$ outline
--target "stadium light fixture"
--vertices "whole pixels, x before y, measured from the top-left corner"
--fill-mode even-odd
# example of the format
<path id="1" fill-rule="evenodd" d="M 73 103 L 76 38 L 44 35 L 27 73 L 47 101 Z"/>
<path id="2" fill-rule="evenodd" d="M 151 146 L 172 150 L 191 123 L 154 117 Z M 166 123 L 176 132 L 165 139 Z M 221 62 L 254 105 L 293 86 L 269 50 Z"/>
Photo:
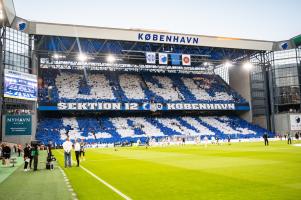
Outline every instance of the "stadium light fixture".
<path id="1" fill-rule="evenodd" d="M 88 59 L 87 55 L 83 53 L 80 53 L 77 58 L 78 58 L 79 61 L 84 62 Z"/>
<path id="2" fill-rule="evenodd" d="M 52 58 L 56 60 L 63 58 L 66 58 L 66 56 L 55 53 L 56 54 L 53 54 Z"/>
<path id="3" fill-rule="evenodd" d="M 115 56 L 110 54 L 111 55 L 108 55 L 106 59 L 108 63 L 114 63 L 116 60 Z"/>
<path id="4" fill-rule="evenodd" d="M 57 60 L 63 57 L 59 54 L 55 53 L 55 55 L 54 53 L 52 57 Z"/>
<path id="5" fill-rule="evenodd" d="M 249 71 L 249 69 L 250 71 L 253 67 L 252 63 L 248 62 L 245 62 L 243 65 L 243 67 L 244 69 Z"/>
<path id="6" fill-rule="evenodd" d="M 0 11 L 0 20 L 3 20 L 4 18 L 4 14 L 1 6 Z"/>
<path id="7" fill-rule="evenodd" d="M 233 66 L 232 62 L 230 61 L 226 61 L 224 64 L 225 67 L 229 68 Z"/>
<path id="8" fill-rule="evenodd" d="M 53 57 L 55 59 L 59 59 L 60 57 L 60 55 L 58 54 L 54 54 Z"/>

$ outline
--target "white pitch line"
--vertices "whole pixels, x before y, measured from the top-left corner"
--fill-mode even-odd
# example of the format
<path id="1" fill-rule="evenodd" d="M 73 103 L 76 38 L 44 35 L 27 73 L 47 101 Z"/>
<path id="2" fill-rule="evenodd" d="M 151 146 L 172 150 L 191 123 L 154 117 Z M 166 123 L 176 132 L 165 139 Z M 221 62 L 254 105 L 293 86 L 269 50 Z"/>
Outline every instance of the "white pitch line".
<path id="1" fill-rule="evenodd" d="M 127 196 L 117 189 L 102 179 L 100 178 L 89 170 L 84 167 L 80 166 L 80 168 L 81 168 L 96 179 L 105 185 L 116 193 L 122 197 L 127 200 L 131 200 L 131 198 Z"/>
<path id="2" fill-rule="evenodd" d="M 89 170 L 82 166 L 79 167 L 81 168 L 86 172 L 96 179 L 103 184 L 109 188 L 120 196 L 127 200 L 132 200 L 131 198 L 124 194 L 120 191 L 102 179 Z M 61 152 L 58 152 L 63 155 L 65 155 Z M 73 160 L 72 161 L 73 163 L 77 163 Z"/>

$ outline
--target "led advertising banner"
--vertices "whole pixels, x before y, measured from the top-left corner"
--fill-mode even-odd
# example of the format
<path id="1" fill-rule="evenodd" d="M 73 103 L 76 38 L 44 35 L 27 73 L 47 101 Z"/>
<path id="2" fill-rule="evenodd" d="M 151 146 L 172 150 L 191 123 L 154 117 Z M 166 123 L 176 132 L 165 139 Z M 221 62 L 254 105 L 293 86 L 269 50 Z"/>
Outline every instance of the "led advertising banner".
<path id="1" fill-rule="evenodd" d="M 183 110 L 200 110 L 198 111 L 205 110 L 251 110 L 248 104 L 235 104 L 227 103 L 223 104 L 223 103 L 218 104 L 212 103 L 127 103 L 105 102 L 85 103 L 73 102 L 68 103 L 59 103 L 56 105 L 48 106 L 44 105 L 39 105 L 38 109 L 46 111 L 47 110 L 78 110 L 85 111 L 83 110 L 90 111 L 98 111 L 102 110 L 109 111 L 107 110 L 116 111 L 160 111 Z"/>
<path id="2" fill-rule="evenodd" d="M 5 69 L 4 74 L 4 97 L 9 98 L 21 99 L 26 100 L 37 101 L 37 76 L 32 74 L 29 74 L 11 70 Z"/>
<path id="3" fill-rule="evenodd" d="M 292 131 L 301 131 L 301 114 L 291 114 L 290 117 L 290 126 Z"/>
<path id="4" fill-rule="evenodd" d="M 31 135 L 32 129 L 32 116 L 30 115 L 8 115 L 6 116 L 5 125 L 5 135 L 9 136 L 22 135 Z"/>

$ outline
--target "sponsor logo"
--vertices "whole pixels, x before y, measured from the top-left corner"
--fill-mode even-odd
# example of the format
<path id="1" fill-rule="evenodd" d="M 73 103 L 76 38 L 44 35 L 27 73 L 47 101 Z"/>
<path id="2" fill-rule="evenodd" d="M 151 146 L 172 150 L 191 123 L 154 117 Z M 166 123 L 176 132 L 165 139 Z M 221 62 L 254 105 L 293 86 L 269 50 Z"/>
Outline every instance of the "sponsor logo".
<path id="1" fill-rule="evenodd" d="M 182 65 L 188 66 L 191 65 L 191 59 L 190 55 L 183 54 L 182 57 Z"/>
<path id="2" fill-rule="evenodd" d="M 27 28 L 27 23 L 23 21 L 21 21 L 17 23 L 17 28 L 16 26 L 17 30 L 21 31 L 25 31 Z"/>
<path id="3" fill-rule="evenodd" d="M 156 64 L 156 53 L 151 52 L 147 52 L 146 55 L 146 60 L 148 64 Z"/>
<path id="4" fill-rule="evenodd" d="M 168 64 L 168 54 L 164 53 L 159 53 L 159 64 Z"/>
<path id="5" fill-rule="evenodd" d="M 288 43 L 289 42 L 284 42 L 279 45 L 282 50 L 287 50 L 289 46 Z"/>

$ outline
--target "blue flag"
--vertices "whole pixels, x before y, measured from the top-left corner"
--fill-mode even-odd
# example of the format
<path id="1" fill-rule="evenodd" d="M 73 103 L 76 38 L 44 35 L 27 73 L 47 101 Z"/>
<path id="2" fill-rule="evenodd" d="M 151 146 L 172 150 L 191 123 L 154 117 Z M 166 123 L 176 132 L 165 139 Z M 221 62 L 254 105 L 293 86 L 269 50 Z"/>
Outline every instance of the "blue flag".
<path id="1" fill-rule="evenodd" d="M 171 64 L 174 65 L 180 65 L 180 60 L 181 62 L 180 58 L 180 54 L 171 54 Z"/>

